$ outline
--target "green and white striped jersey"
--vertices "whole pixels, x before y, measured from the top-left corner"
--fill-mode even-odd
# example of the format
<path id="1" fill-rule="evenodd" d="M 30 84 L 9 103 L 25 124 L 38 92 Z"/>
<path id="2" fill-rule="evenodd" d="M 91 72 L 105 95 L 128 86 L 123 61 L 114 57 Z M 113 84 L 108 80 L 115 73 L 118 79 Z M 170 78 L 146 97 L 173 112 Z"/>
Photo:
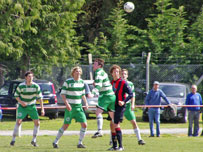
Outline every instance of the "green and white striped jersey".
<path id="1" fill-rule="evenodd" d="M 38 99 L 42 98 L 42 93 L 40 89 L 40 86 L 34 82 L 33 81 L 31 85 L 26 85 L 26 82 L 23 82 L 19 84 L 14 95 L 14 97 L 19 97 L 23 102 L 27 102 L 29 104 L 27 105 L 32 105 L 36 103 L 36 99 Z"/>
<path id="2" fill-rule="evenodd" d="M 135 97 L 135 91 L 133 83 L 130 81 L 126 80 L 126 81 L 131 89 L 133 93 L 133 97 Z M 128 103 L 132 103 L 130 102 L 132 100 L 130 100 L 128 101 L 126 102 Z M 126 94 L 126 98 L 128 95 L 129 94 Z"/>
<path id="3" fill-rule="evenodd" d="M 95 73 L 95 79 L 94 84 L 95 82 L 95 87 L 92 91 L 93 94 L 106 95 L 114 95 L 113 89 L 107 74 L 102 68 L 100 68 L 96 70 Z"/>
<path id="4" fill-rule="evenodd" d="M 68 79 L 64 82 L 64 83 L 62 87 L 61 94 L 66 95 L 66 98 L 70 104 L 81 104 L 82 100 L 81 99 L 84 94 L 85 96 L 85 90 L 84 81 L 81 79 L 80 79 L 77 81 L 76 81 L 72 78 Z"/>

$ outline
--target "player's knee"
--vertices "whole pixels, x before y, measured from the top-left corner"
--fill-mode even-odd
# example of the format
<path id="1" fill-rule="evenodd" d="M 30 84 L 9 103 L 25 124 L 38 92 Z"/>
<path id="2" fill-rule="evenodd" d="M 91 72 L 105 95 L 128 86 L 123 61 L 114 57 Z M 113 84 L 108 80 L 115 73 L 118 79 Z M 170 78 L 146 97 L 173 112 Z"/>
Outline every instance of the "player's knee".
<path id="1" fill-rule="evenodd" d="M 68 128 L 69 124 L 64 124 L 62 128 L 65 130 Z"/>
<path id="2" fill-rule="evenodd" d="M 87 128 L 87 124 L 85 123 L 83 123 L 81 124 L 82 128 Z"/>
<path id="3" fill-rule="evenodd" d="M 16 122 L 17 125 L 20 126 L 22 122 L 21 118 L 20 120 L 19 118 Z"/>
<path id="4" fill-rule="evenodd" d="M 38 120 L 34 120 L 35 127 L 36 126 L 40 126 L 40 121 Z"/>
<path id="5" fill-rule="evenodd" d="M 102 115 L 103 111 L 102 109 L 98 108 L 96 110 L 96 116 L 101 115 Z"/>

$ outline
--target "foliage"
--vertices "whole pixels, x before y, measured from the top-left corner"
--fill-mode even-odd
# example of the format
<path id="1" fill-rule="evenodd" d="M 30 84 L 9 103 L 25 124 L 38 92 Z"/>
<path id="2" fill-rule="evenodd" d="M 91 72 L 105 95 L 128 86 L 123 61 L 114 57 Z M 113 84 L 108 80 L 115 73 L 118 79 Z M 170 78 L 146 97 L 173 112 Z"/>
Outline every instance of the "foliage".
<path id="1" fill-rule="evenodd" d="M 189 34 L 188 38 L 190 42 L 189 50 L 192 55 L 192 53 L 195 54 L 203 54 L 203 27 L 202 29 L 203 21 L 203 7 L 202 5 L 202 10 L 198 17 L 197 18 L 195 23 L 193 24 L 192 25 L 190 30 L 190 34 Z"/>
<path id="2" fill-rule="evenodd" d="M 93 43 L 87 43 L 89 42 L 84 43 L 88 48 L 88 52 L 92 53 L 95 57 L 98 56 L 103 58 L 108 62 L 114 62 L 124 63 L 128 60 L 129 61 L 136 62 L 136 55 L 141 53 L 142 51 L 147 50 L 148 45 L 147 42 L 147 34 L 145 30 L 142 30 L 134 26 L 128 24 L 126 17 L 128 15 L 123 9 L 123 5 L 124 1 L 120 0 L 117 5 L 111 12 L 106 21 L 101 27 L 102 32 L 100 32 L 100 36 L 96 37 Z M 140 46 L 139 43 L 143 43 Z"/>
<path id="3" fill-rule="evenodd" d="M 183 56 L 184 54 L 186 45 L 184 39 L 185 35 L 184 32 L 187 27 L 187 20 L 184 19 L 185 14 L 184 11 L 184 7 L 182 7 L 182 6 L 177 9 L 171 7 L 172 5 L 171 0 L 159 0 L 154 4 L 156 4 L 158 13 L 156 16 L 156 14 L 152 15 L 152 18 L 147 18 L 148 24 L 148 31 L 149 37 L 151 41 L 151 45 L 150 47 L 153 54 L 153 56 L 158 56 L 160 61 L 161 60 L 165 60 L 165 64 L 166 63 L 171 60 L 174 56 L 178 57 L 179 56 Z"/>
<path id="4" fill-rule="evenodd" d="M 78 37 L 74 28 L 76 26 L 75 22 L 77 19 L 77 15 L 81 12 L 81 8 L 84 4 L 84 0 L 71 1 L 67 0 L 63 0 L 57 1 L 53 0 L 49 1 L 45 0 L 35 0 L 29 1 L 21 0 L 15 1 L 9 0 L 1 1 L 0 6 L 0 29 L 1 33 L 0 42 L 0 53 L 3 59 L 18 60 L 18 67 L 22 70 L 26 70 L 38 67 L 38 68 L 46 62 L 47 65 L 66 64 L 69 62 L 69 64 L 76 62 L 77 58 L 80 57 L 80 50 L 81 48 L 78 44 L 80 40 L 80 37 Z"/>

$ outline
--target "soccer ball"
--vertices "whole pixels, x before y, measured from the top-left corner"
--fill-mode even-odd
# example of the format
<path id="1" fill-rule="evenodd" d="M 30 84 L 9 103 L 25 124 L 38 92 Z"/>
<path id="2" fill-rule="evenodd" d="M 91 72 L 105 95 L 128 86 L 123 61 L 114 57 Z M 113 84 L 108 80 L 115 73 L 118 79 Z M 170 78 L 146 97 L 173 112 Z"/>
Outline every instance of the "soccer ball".
<path id="1" fill-rule="evenodd" d="M 131 2 L 126 2 L 124 5 L 124 10 L 128 13 L 132 12 L 134 9 L 134 4 Z"/>

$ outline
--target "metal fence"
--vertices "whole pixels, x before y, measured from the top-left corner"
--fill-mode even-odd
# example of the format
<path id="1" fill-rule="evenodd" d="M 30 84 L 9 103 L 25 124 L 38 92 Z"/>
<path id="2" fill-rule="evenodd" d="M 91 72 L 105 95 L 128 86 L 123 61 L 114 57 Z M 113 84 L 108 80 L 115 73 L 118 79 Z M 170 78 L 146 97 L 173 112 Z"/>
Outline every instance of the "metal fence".
<path id="1" fill-rule="evenodd" d="M 185 83 L 190 85 L 198 81 L 203 74 L 203 65 L 176 65 L 170 64 L 172 65 L 150 65 L 150 73 L 149 71 L 150 84 L 149 88 L 151 88 L 153 83 L 153 81 L 168 82 L 176 82 Z M 144 99 L 143 92 L 145 92 L 146 84 L 146 65 L 144 64 L 124 64 L 126 65 L 121 65 L 120 64 L 121 68 L 125 68 L 128 69 L 129 73 L 129 80 L 133 82 L 135 86 L 136 96 L 137 103 L 142 104 Z M 38 73 L 41 73 L 34 76 L 37 78 L 40 79 L 45 79 L 51 81 L 55 84 L 55 85 L 58 90 L 62 85 L 65 80 L 70 77 L 70 75 L 71 67 L 53 67 L 51 71 L 47 72 L 49 71 L 44 70 Z M 83 72 L 82 78 L 85 79 L 90 79 L 90 75 L 89 74 L 91 67 L 88 65 L 81 65 Z M 15 79 L 19 78 L 19 75 L 9 77 L 9 73 L 5 72 L 10 70 L 3 70 L 5 71 L 3 75 L 5 80 Z M 203 96 L 203 82 L 201 82 L 198 86 L 198 90 Z M 111 65 L 105 65 L 104 70 L 109 74 L 110 80 L 111 78 L 109 71 Z"/>

